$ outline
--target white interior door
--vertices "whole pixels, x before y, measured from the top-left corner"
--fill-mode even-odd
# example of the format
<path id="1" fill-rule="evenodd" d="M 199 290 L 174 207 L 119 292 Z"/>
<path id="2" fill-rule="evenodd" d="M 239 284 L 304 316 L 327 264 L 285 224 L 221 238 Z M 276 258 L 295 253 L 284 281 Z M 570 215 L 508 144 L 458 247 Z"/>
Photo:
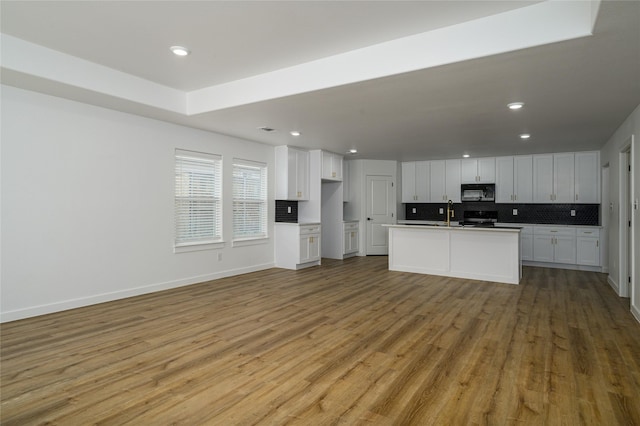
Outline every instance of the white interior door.
<path id="1" fill-rule="evenodd" d="M 366 196 L 366 255 L 388 255 L 388 229 L 381 225 L 394 223 L 395 217 L 395 189 L 393 183 L 393 178 L 389 176 L 367 175 L 366 180 L 367 193 Z"/>

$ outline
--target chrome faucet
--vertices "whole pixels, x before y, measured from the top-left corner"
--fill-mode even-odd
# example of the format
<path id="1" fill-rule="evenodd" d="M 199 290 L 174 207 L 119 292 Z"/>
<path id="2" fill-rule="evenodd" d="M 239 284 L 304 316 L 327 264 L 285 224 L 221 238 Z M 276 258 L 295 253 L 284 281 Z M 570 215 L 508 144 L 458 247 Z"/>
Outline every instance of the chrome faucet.
<path id="1" fill-rule="evenodd" d="M 453 204 L 452 200 L 448 200 L 447 209 L 447 219 L 446 224 L 447 222 L 447 227 L 450 227 L 450 219 L 455 217 L 454 213 Z"/>

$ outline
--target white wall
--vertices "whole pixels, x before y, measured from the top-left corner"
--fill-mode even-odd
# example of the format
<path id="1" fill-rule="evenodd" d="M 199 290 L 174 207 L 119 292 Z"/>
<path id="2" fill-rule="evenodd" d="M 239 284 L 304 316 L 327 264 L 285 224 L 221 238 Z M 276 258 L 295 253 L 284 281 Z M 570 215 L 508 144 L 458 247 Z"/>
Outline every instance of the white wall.
<path id="1" fill-rule="evenodd" d="M 619 234 L 620 190 L 619 182 L 620 170 L 620 153 L 631 136 L 635 135 L 635 147 L 632 160 L 632 167 L 634 171 L 634 185 L 633 199 L 640 199 L 640 104 L 617 130 L 601 150 L 601 164 L 610 166 L 609 175 L 609 202 L 613 204 L 613 210 L 610 215 L 609 244 L 609 276 L 614 285 L 620 285 L 624 283 L 624 278 L 620 276 L 620 265 Z M 633 279 L 635 287 L 632 291 L 631 309 L 636 318 L 640 321 L 640 210 L 637 209 L 633 211 L 634 232 L 633 237 L 635 264 L 636 266 Z M 606 191 L 607 187 L 602 189 Z"/>
<path id="2" fill-rule="evenodd" d="M 188 128 L 9 87 L 2 85 L 1 176 L 1 246 L 0 301 L 1 321 L 7 321 L 271 267 L 274 261 L 273 241 L 244 247 L 231 247 L 231 162 L 234 157 L 269 162 L 269 234 L 273 233 L 273 147 L 217 134 Z M 178 148 L 223 155 L 224 237 L 226 243 L 223 249 L 173 254 L 174 151 Z"/>

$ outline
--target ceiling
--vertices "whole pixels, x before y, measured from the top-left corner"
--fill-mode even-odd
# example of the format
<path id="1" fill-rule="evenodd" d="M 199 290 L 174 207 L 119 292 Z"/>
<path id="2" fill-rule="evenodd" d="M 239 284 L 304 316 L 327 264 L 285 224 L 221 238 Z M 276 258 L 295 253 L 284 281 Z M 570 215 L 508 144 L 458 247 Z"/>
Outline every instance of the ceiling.
<path id="1" fill-rule="evenodd" d="M 486 156 L 599 149 L 640 102 L 640 2 L 616 1 L 595 2 L 485 1 L 243 1 L 31 2 L 3 0 L 0 5 L 2 38 L 2 83 L 273 145 L 288 144 L 343 153 L 352 148 L 359 149 L 355 158 L 404 160 L 454 158 L 466 153 L 472 156 Z M 183 58 L 174 57 L 167 48 L 176 44 L 188 46 L 192 54 Z M 507 102 L 524 101 L 526 106 L 517 112 L 506 109 Z M 526 132 L 533 136 L 523 143 L 517 135 Z M 277 130 L 269 133 L 257 129 L 263 125 Z M 301 137 L 291 137 L 289 130 L 302 131 Z"/>

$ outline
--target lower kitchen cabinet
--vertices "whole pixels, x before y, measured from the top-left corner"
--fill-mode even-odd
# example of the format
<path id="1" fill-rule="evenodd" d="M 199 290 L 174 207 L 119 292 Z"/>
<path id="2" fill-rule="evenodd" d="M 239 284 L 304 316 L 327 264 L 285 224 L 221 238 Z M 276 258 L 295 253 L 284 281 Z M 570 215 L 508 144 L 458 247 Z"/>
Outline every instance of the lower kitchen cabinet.
<path id="1" fill-rule="evenodd" d="M 275 262 L 276 266 L 288 269 L 300 269 L 321 264 L 321 228 L 320 224 L 276 223 L 274 227 L 275 241 Z"/>
<path id="2" fill-rule="evenodd" d="M 347 257 L 354 256 L 359 250 L 359 222 L 354 221 L 352 222 L 345 222 L 343 225 L 343 231 L 344 235 L 343 244 L 343 257 Z"/>
<path id="3" fill-rule="evenodd" d="M 523 226 L 521 230 L 521 236 L 520 234 L 521 242 L 521 260 L 532 261 L 533 259 L 533 246 L 534 242 L 533 237 L 533 226 Z"/>
<path id="4" fill-rule="evenodd" d="M 583 228 L 577 228 L 577 265 L 596 266 L 601 266 L 600 256 L 600 240 L 599 229 Z"/>
<path id="5" fill-rule="evenodd" d="M 556 227 L 536 226 L 534 229 L 533 260 L 539 262 L 548 262 L 570 264 L 576 264 L 576 229 L 573 227 Z"/>

